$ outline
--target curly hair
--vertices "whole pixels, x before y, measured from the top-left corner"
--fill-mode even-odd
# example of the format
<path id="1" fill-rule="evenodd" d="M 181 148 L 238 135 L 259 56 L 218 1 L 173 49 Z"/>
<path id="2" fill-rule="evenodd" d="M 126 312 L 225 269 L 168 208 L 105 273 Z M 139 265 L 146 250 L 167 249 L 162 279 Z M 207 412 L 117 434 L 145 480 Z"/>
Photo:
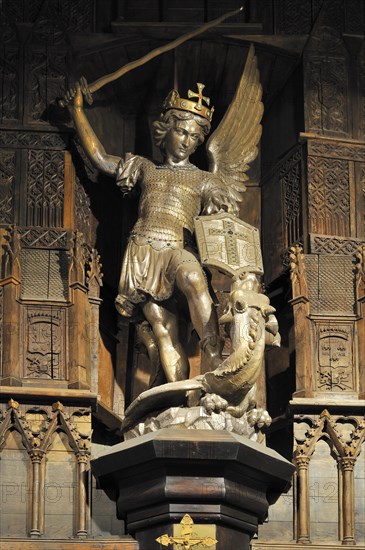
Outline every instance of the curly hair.
<path id="1" fill-rule="evenodd" d="M 210 132 L 210 122 L 207 120 L 193 113 L 176 109 L 170 109 L 163 113 L 162 113 L 159 120 L 153 122 L 153 137 L 156 145 L 162 149 L 164 148 L 164 140 L 167 133 L 174 125 L 178 121 L 194 120 L 199 125 L 200 129 L 199 144 L 203 143 L 205 136 Z"/>

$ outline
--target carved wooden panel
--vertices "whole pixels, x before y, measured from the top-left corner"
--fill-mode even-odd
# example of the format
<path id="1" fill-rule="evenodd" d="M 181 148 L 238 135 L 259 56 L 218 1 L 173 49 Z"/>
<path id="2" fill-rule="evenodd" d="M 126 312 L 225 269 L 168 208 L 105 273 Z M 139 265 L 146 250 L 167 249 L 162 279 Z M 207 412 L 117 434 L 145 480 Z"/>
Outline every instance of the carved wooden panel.
<path id="1" fill-rule="evenodd" d="M 310 301 L 310 311 L 314 314 L 347 315 L 355 315 L 355 284 L 353 268 L 353 261 L 350 256 L 340 255 L 325 255 L 307 254 L 304 259 L 305 267 L 307 276 L 308 292 L 308 297 Z"/>
<path id="2" fill-rule="evenodd" d="M 349 239 L 338 237 L 329 236 L 313 234 L 310 234 L 310 252 L 313 254 L 343 254 L 353 256 L 354 253 L 363 241 L 362 239 Z"/>
<path id="3" fill-rule="evenodd" d="M 282 34 L 289 32 L 292 34 L 309 34 L 312 28 L 312 25 L 316 18 L 323 2 L 323 0 L 310 0 L 306 2 L 299 0 L 282 0 L 279 2 L 274 3 L 275 15 L 275 24 L 277 33 Z"/>
<path id="4" fill-rule="evenodd" d="M 361 162 L 365 161 L 365 146 L 357 143 L 347 143 L 344 141 L 337 141 L 326 139 L 310 139 L 308 142 L 308 155 L 321 156 L 331 158 L 345 159 L 355 161 Z"/>
<path id="5" fill-rule="evenodd" d="M 306 130 L 320 133 L 344 136 L 348 135 L 348 126 L 349 124 L 347 112 L 348 107 L 347 100 L 347 69 L 345 59 L 338 57 L 317 57 L 311 56 L 307 63 L 306 70 L 307 75 L 306 126 Z"/>
<path id="6" fill-rule="evenodd" d="M 15 180 L 16 160 L 16 156 L 14 151 L 4 149 L 0 149 L 0 224 L 12 224 L 14 221 L 14 202 Z"/>
<path id="7" fill-rule="evenodd" d="M 75 227 L 83 233 L 86 242 L 90 242 L 90 219 L 91 215 L 90 204 L 90 200 L 86 192 L 84 187 L 80 181 L 78 177 L 76 177 L 75 186 Z"/>
<path id="8" fill-rule="evenodd" d="M 31 149 L 28 153 L 27 180 L 27 196 L 26 225 L 31 226 L 61 227 L 63 225 L 64 175 L 64 152 L 45 150 L 35 150 Z"/>
<path id="9" fill-rule="evenodd" d="M 356 392 L 356 357 L 354 357 L 354 327 L 352 323 L 339 323 L 331 321 L 320 324 L 316 324 L 316 330 L 315 347 L 317 351 L 316 364 L 316 388 L 322 392 Z"/>
<path id="10" fill-rule="evenodd" d="M 343 6 L 345 11 L 345 32 L 351 34 L 363 35 L 365 26 L 365 3 L 361 0 L 351 0 L 343 2 Z"/>
<path id="11" fill-rule="evenodd" d="M 24 337 L 23 342 L 24 346 L 23 351 L 24 362 L 23 366 L 25 378 L 50 379 L 62 380 L 66 378 L 66 313 L 65 309 L 61 308 L 45 306 L 38 307 L 28 306 L 24 311 Z"/>
<path id="12" fill-rule="evenodd" d="M 0 51 L 0 89 L 2 93 L 0 95 L 0 120 L 2 123 L 6 121 L 14 121 L 19 118 L 18 113 L 19 76 L 19 52 L 18 48 L 2 44 Z"/>
<path id="13" fill-rule="evenodd" d="M 352 34 L 362 35 L 365 24 L 365 6 L 363 0 L 306 0 L 304 3 L 299 0 L 280 0 L 280 2 L 274 2 L 275 24 L 278 33 L 299 34 L 309 33 L 313 30 L 313 26 L 318 20 L 318 15 L 320 18 L 320 24 L 330 26 L 341 32 Z"/>
<path id="14" fill-rule="evenodd" d="M 58 229 L 30 228 L 22 228 L 18 229 L 22 247 L 27 248 L 68 249 L 69 245 L 69 235 L 67 231 Z"/>
<path id="15" fill-rule="evenodd" d="M 55 101 L 57 97 L 61 97 L 67 86 L 67 69 L 66 65 L 67 51 L 59 51 L 51 47 L 54 39 L 53 29 L 48 27 L 49 21 L 44 21 L 44 32 L 40 33 L 39 39 L 44 42 L 44 50 L 40 51 L 30 48 L 26 54 L 26 71 L 25 96 L 27 100 L 25 104 L 25 120 L 30 123 L 37 121 L 41 122 L 46 121 L 50 118 L 49 111 L 51 104 Z"/>
<path id="16" fill-rule="evenodd" d="M 280 168 L 279 175 L 279 179 L 281 186 L 283 215 L 284 237 L 284 247 L 287 248 L 302 240 L 303 236 L 302 217 L 302 198 L 301 185 L 302 187 L 301 174 L 302 150 L 298 149 L 292 155 Z"/>
<path id="17" fill-rule="evenodd" d="M 68 133 L 59 133 L 47 131 L 31 131 L 23 129 L 21 130 L 6 129 L 0 129 L 0 145 L 17 148 L 46 149 L 53 149 L 64 150 L 68 143 Z"/>
<path id="18" fill-rule="evenodd" d="M 42 0 L 32 0 L 32 2 L 25 0 L 18 0 L 15 2 L 11 0 L 5 0 L 2 3 L 2 15 L 11 21 L 20 23 L 23 22 L 34 22 L 36 18 L 39 14 L 40 9 L 42 6 Z"/>
<path id="19" fill-rule="evenodd" d="M 359 139 L 365 140 L 365 46 L 362 51 L 363 51 L 362 56 L 362 60 L 359 65 L 359 117 L 358 121 L 359 127 Z"/>
<path id="20" fill-rule="evenodd" d="M 327 18 L 322 11 L 320 23 L 316 23 L 315 29 L 306 46 L 304 57 L 304 72 L 305 78 L 304 82 L 305 96 L 305 130 L 320 134 L 340 136 L 349 136 L 351 132 L 348 73 L 347 60 L 348 54 L 338 24 L 331 18 Z M 337 9 L 332 12 L 340 17 L 341 10 Z M 330 4 L 336 4 L 326 2 L 327 11 Z"/>
<path id="21" fill-rule="evenodd" d="M 66 301 L 68 298 L 68 268 L 69 264 L 67 252 L 63 250 L 31 249 L 22 249 L 21 254 L 21 267 L 22 273 L 21 298 L 28 300 L 41 300 Z"/>
<path id="22" fill-rule="evenodd" d="M 350 209 L 349 169 L 347 161 L 340 159 L 321 158 L 316 156 L 308 156 L 308 199 L 310 232 L 328 235 L 351 236 Z"/>

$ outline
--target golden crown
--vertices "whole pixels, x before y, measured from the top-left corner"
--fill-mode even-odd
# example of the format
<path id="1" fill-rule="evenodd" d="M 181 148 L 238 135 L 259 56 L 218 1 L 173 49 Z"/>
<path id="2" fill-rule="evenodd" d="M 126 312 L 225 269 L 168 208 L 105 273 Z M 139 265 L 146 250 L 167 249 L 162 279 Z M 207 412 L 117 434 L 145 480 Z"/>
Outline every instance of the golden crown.
<path id="1" fill-rule="evenodd" d="M 210 102 L 210 98 L 203 96 L 202 92 L 205 87 L 205 85 L 201 83 L 197 83 L 198 93 L 194 92 L 189 89 L 188 92 L 188 99 L 181 98 L 177 90 L 173 89 L 168 95 L 163 104 L 163 111 L 166 111 L 170 109 L 176 109 L 189 111 L 206 119 L 210 122 L 212 118 L 215 107 L 209 108 Z M 193 101 L 189 98 L 197 98 L 197 101 Z M 203 100 L 208 106 L 203 105 Z"/>

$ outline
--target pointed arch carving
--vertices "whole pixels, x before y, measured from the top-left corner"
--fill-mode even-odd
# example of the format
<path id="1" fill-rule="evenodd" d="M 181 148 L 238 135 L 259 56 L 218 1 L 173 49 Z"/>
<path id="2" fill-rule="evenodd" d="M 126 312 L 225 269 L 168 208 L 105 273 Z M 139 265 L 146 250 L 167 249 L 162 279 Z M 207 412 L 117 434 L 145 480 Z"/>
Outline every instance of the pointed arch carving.
<path id="1" fill-rule="evenodd" d="M 0 453 L 5 441 L 7 432 L 14 429 L 20 434 L 22 443 L 29 456 L 31 464 L 31 474 L 28 484 L 32 497 L 30 505 L 30 523 L 29 534 L 31 538 L 37 538 L 42 535 L 44 520 L 44 514 L 43 497 L 45 489 L 45 458 L 51 447 L 56 432 L 63 432 L 66 436 L 75 458 L 75 464 L 77 484 L 77 500 L 74 511 L 76 530 L 76 536 L 82 537 L 87 535 L 88 513 L 87 504 L 87 478 L 89 466 L 91 442 L 91 419 L 89 431 L 79 430 L 72 418 L 75 414 L 82 415 L 90 415 L 89 409 L 71 407 L 66 409 L 59 401 L 50 406 L 21 405 L 16 401 L 10 398 L 5 409 L 0 411 Z M 36 420 L 32 423 L 32 414 Z"/>
<path id="2" fill-rule="evenodd" d="M 316 420 L 310 417 L 302 417 L 299 421 L 308 423 L 310 427 L 303 437 L 296 438 L 296 447 L 294 451 L 294 460 L 297 466 L 297 504 L 298 508 L 297 525 L 297 540 L 306 543 L 310 542 L 310 533 L 309 528 L 310 522 L 309 501 L 310 497 L 309 484 L 309 465 L 318 441 L 323 440 L 329 445 L 331 456 L 336 460 L 339 474 L 338 481 L 338 491 L 342 513 L 340 517 L 339 534 L 343 544 L 352 545 L 355 540 L 354 535 L 355 531 L 354 520 L 354 478 L 353 473 L 356 460 L 361 451 L 362 444 L 365 439 L 365 418 L 333 416 L 325 409 Z M 341 432 L 341 423 L 352 424 L 353 429 L 346 438 Z"/>

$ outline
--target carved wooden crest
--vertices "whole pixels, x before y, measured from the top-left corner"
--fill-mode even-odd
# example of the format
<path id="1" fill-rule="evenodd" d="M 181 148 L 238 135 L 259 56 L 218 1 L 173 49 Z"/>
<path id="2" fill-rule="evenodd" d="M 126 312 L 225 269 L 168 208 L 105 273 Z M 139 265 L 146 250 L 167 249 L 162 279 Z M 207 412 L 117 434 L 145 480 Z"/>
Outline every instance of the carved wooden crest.
<path id="1" fill-rule="evenodd" d="M 244 272 L 263 273 L 263 267 L 258 229 L 227 213 L 222 213 L 209 216 L 199 216 L 194 218 L 196 237 L 201 260 L 204 265 L 217 267 L 220 270 L 229 275 L 236 276 Z"/>

